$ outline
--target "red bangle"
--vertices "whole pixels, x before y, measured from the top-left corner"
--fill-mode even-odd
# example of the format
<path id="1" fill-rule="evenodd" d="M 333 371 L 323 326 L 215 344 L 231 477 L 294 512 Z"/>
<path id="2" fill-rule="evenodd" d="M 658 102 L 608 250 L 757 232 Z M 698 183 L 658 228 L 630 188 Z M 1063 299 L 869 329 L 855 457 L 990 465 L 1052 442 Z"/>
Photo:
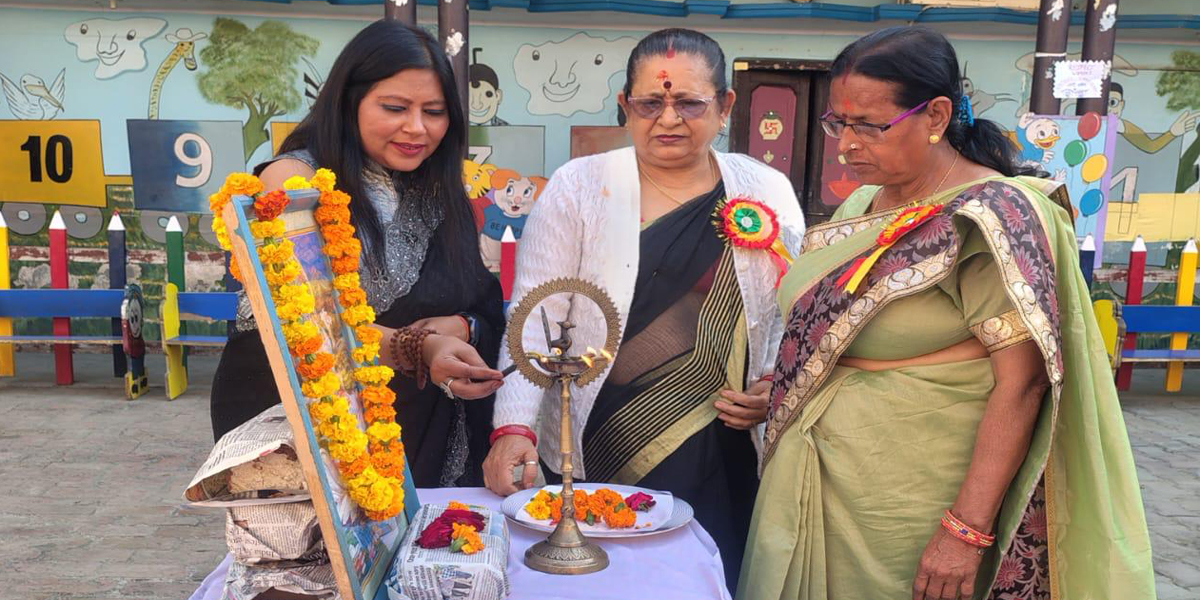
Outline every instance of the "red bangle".
<path id="1" fill-rule="evenodd" d="M 981 548 L 986 548 L 992 546 L 995 542 L 995 536 L 986 534 L 972 528 L 964 523 L 953 515 L 951 511 L 947 508 L 941 520 L 942 526 L 957 538 L 971 545 Z"/>
<path id="2" fill-rule="evenodd" d="M 465 331 L 467 332 L 467 338 L 465 341 L 470 344 L 471 340 L 471 325 L 469 320 L 465 316 L 458 314 L 454 316 L 456 316 L 463 322 Z"/>
<path id="3" fill-rule="evenodd" d="M 772 373 L 768 373 L 760 378 L 759 381 L 766 381 L 773 382 L 774 380 L 774 374 Z"/>
<path id="4" fill-rule="evenodd" d="M 494 445 L 497 439 L 505 435 L 520 435 L 528 438 L 536 447 L 537 443 L 537 437 L 533 430 L 524 425 L 514 424 L 500 426 L 494 430 L 489 437 L 489 444 Z"/>

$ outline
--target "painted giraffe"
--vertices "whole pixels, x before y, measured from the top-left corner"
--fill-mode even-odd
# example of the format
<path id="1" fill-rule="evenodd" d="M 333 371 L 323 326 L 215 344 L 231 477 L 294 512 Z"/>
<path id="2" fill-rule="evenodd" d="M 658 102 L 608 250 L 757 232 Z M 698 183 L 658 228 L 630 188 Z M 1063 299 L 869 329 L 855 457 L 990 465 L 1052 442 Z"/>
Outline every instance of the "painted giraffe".
<path id="1" fill-rule="evenodd" d="M 194 52 L 195 42 L 206 38 L 208 34 L 201 32 L 193 33 L 190 28 L 179 28 L 172 34 L 168 34 L 164 37 L 167 41 L 175 44 L 174 48 L 161 64 L 157 71 L 150 88 L 148 119 L 158 119 L 161 92 L 166 78 L 181 59 L 184 63 L 186 68 L 191 71 L 197 70 L 197 64 Z"/>

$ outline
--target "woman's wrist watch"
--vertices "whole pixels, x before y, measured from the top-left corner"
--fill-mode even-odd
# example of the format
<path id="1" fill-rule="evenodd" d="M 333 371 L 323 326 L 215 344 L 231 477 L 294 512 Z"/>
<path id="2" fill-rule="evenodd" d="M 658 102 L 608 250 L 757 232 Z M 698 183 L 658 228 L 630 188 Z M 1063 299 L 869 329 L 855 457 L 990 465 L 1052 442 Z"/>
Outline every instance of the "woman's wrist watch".
<path id="1" fill-rule="evenodd" d="M 478 340 L 478 323 L 476 318 L 472 315 L 468 313 L 458 313 L 458 316 L 464 320 L 467 326 L 468 334 L 467 344 L 474 346 Z"/>

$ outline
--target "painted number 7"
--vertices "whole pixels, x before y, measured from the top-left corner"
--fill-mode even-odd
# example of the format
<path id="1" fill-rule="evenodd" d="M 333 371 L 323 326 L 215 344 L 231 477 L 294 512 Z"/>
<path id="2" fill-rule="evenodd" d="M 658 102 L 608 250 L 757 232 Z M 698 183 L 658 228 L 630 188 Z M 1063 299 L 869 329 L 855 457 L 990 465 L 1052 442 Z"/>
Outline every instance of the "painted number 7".
<path id="1" fill-rule="evenodd" d="M 178 174 L 175 179 L 176 185 L 187 188 L 195 188 L 200 187 L 207 183 L 211 177 L 213 157 L 210 146 L 204 138 L 194 133 L 184 133 L 176 138 L 174 145 L 174 153 L 177 160 L 187 167 L 198 167 L 198 172 L 190 176 Z M 193 143 L 191 147 L 192 152 L 189 154 L 189 142 Z"/>

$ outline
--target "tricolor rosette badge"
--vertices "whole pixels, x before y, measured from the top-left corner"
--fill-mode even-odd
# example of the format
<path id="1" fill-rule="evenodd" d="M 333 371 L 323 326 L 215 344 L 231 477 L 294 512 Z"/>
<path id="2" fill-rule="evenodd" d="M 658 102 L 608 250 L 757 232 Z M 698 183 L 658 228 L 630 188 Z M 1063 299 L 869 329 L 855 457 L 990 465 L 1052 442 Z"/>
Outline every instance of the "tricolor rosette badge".
<path id="1" fill-rule="evenodd" d="M 721 237 L 735 246 L 750 249 L 768 250 L 770 258 L 779 270 L 775 285 L 777 287 L 793 261 L 792 257 L 780 238 L 780 231 L 777 215 L 763 203 L 746 197 L 736 197 L 726 201 L 723 205 L 718 207 L 716 224 Z"/>

